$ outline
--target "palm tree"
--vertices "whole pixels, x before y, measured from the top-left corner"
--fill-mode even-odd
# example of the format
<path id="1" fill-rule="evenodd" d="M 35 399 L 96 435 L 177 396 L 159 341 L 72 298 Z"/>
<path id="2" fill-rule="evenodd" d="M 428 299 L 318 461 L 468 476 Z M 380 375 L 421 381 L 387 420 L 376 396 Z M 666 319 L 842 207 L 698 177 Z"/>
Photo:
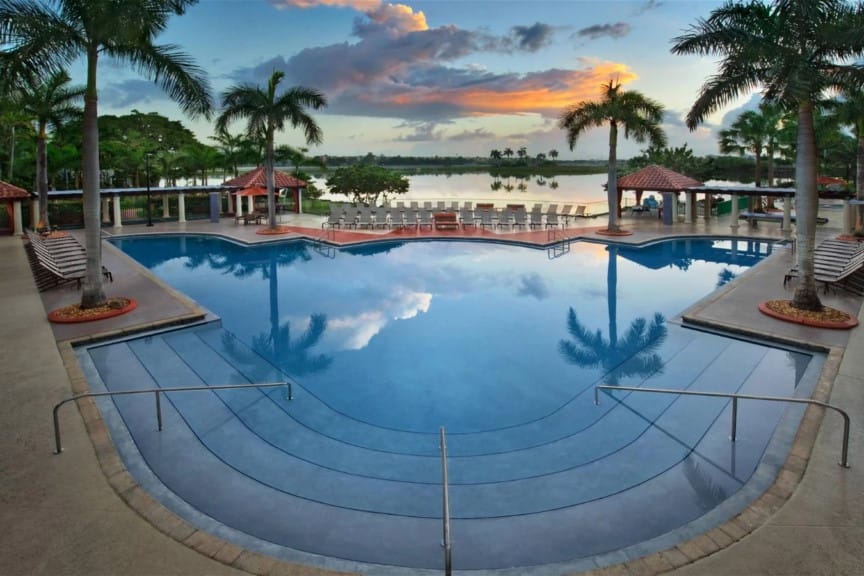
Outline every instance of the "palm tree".
<path id="1" fill-rule="evenodd" d="M 553 161 L 557 160 L 557 158 L 559 154 L 557 150 L 555 149 L 551 149 L 548 154 L 553 160 Z"/>
<path id="2" fill-rule="evenodd" d="M 247 131 L 250 136 L 263 135 L 265 139 L 265 173 L 268 202 L 268 218 L 270 228 L 276 228 L 274 170 L 274 140 L 276 131 L 284 129 L 286 123 L 290 123 L 293 128 L 303 128 L 307 144 L 320 144 L 323 140 L 322 130 L 304 108 L 309 107 L 317 110 L 327 105 L 326 97 L 315 89 L 298 86 L 277 95 L 278 84 L 284 79 L 284 72 L 274 71 L 269 80 L 266 92 L 257 86 L 246 84 L 233 86 L 222 94 L 223 111 L 217 120 L 217 131 L 224 132 L 232 121 L 243 118 L 248 119 Z"/>
<path id="3" fill-rule="evenodd" d="M 82 159 L 84 213 L 87 265 L 81 303 L 82 308 L 97 307 L 106 301 L 102 283 L 101 246 L 101 220 L 97 76 L 100 55 L 108 55 L 115 61 L 130 64 L 146 76 L 154 79 L 190 115 L 209 115 L 211 107 L 210 91 L 204 73 L 174 45 L 154 45 L 154 38 L 165 29 L 171 15 L 182 15 L 197 0 L 48 0 L 38 3 L 31 0 L 3 0 L 0 5 L 0 46 L 12 46 L 2 53 L 5 64 L 15 63 L 23 80 L 33 73 L 55 71 L 83 56 L 86 60 L 87 72 L 84 109 Z"/>
<path id="4" fill-rule="evenodd" d="M 508 147 L 503 150 L 502 154 L 509 160 L 514 155 L 514 151 L 510 148 Z"/>
<path id="5" fill-rule="evenodd" d="M 672 53 L 721 57 L 719 72 L 707 79 L 686 118 L 687 125 L 693 130 L 708 116 L 740 96 L 762 87 L 764 100 L 797 110 L 798 119 L 795 204 L 796 212 L 799 279 L 791 305 L 803 310 L 820 310 L 822 306 L 815 284 L 813 255 L 818 201 L 816 181 L 816 150 L 814 132 L 814 105 L 828 89 L 861 89 L 864 84 L 864 68 L 849 61 L 864 55 L 864 4 L 850 5 L 842 0 L 780 0 L 770 6 L 755 2 L 730 2 L 712 12 L 708 19 L 701 20 L 686 33 L 673 41 Z"/>
<path id="6" fill-rule="evenodd" d="M 490 153 L 490 155 L 491 159 L 495 161 L 496 164 L 500 164 L 500 161 L 502 157 L 502 153 L 501 151 L 497 149 L 493 149 Z"/>
<path id="7" fill-rule="evenodd" d="M 837 103 L 834 109 L 834 113 L 840 124 L 852 127 L 852 132 L 857 144 L 856 163 L 856 199 L 860 201 L 864 200 L 864 94 L 859 91 L 844 91 L 842 100 Z M 855 232 L 858 237 L 864 235 L 864 204 L 858 206 L 858 212 Z"/>
<path id="8" fill-rule="evenodd" d="M 758 112 L 753 110 L 742 112 L 729 128 L 720 131 L 719 148 L 722 153 L 737 153 L 743 155 L 749 152 L 753 154 L 755 160 L 754 177 L 755 187 L 761 187 L 762 181 L 762 158 L 767 155 L 769 166 L 769 172 L 768 176 L 769 186 L 773 183 L 773 157 L 779 137 L 781 114 L 779 108 L 766 103 Z M 757 209 L 758 197 L 750 196 L 750 210 Z"/>
<path id="9" fill-rule="evenodd" d="M 559 117 L 559 127 L 566 130 L 569 147 L 573 150 L 579 137 L 590 128 L 610 125 L 609 144 L 607 196 L 609 208 L 608 232 L 620 232 L 618 208 L 620 203 L 617 186 L 617 143 L 619 126 L 623 128 L 625 138 L 633 137 L 639 143 L 649 140 L 652 145 L 662 147 L 666 145 L 666 137 L 660 125 L 663 119 L 663 109 L 662 105 L 638 92 L 621 90 L 621 83 L 612 80 L 602 86 L 603 94 L 600 102 L 581 102 L 566 109 Z"/>
<path id="10" fill-rule="evenodd" d="M 84 87 L 69 87 L 70 78 L 64 69 L 54 73 L 46 80 L 34 86 L 28 85 L 21 90 L 18 98 L 22 111 L 36 121 L 36 189 L 39 194 L 39 228 L 49 228 L 48 213 L 48 127 L 55 129 L 68 120 L 81 115 L 81 110 L 75 103 L 84 96 Z"/>

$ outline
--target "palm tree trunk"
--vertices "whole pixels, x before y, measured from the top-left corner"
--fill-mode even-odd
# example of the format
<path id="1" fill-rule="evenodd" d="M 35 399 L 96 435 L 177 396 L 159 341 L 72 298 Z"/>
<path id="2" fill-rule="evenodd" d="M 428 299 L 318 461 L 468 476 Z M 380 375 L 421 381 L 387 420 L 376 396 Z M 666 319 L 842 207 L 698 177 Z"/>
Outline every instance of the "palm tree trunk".
<path id="1" fill-rule="evenodd" d="M 864 121 L 861 121 L 856 129 L 857 145 L 856 188 L 856 199 L 860 201 L 864 200 Z M 864 231 L 864 204 L 858 205 L 857 212 L 856 233 L 861 236 Z"/>
<path id="2" fill-rule="evenodd" d="M 15 126 L 13 125 L 11 126 L 10 149 L 8 165 L 9 166 L 8 175 L 8 179 L 10 183 L 14 178 L 14 172 L 15 150 Z"/>
<path id="3" fill-rule="evenodd" d="M 609 210 L 608 227 L 608 231 L 613 232 L 621 231 L 618 222 L 618 207 L 619 203 L 617 185 L 617 125 L 614 121 L 610 123 L 609 148 L 607 186 L 607 199 Z"/>
<path id="4" fill-rule="evenodd" d="M 45 122 L 40 120 L 38 128 L 37 143 L 37 186 L 39 201 L 39 221 L 37 225 L 40 228 L 50 229 L 47 206 L 48 202 L 47 161 L 46 126 Z"/>
<path id="5" fill-rule="evenodd" d="M 269 228 L 276 229 L 275 210 L 275 194 L 274 161 L 274 129 L 269 125 L 267 129 L 265 163 L 265 175 L 267 192 Z"/>
<path id="6" fill-rule="evenodd" d="M 98 52 L 95 46 L 88 47 L 87 62 L 88 69 L 84 111 L 82 157 L 85 244 L 87 256 L 87 263 L 80 308 L 91 308 L 101 305 L 107 300 L 103 290 L 101 270 L 101 214 L 98 143 L 99 139 L 98 124 L 98 108 L 96 74 L 98 58 Z"/>
<path id="7" fill-rule="evenodd" d="M 806 310 L 820 310 L 822 305 L 819 299 L 814 277 L 814 254 L 816 219 L 818 207 L 818 199 L 816 181 L 816 151 L 812 100 L 803 100 L 799 105 L 799 114 L 796 161 L 796 192 L 795 199 L 799 280 L 794 293 L 792 303 L 794 307 Z"/>

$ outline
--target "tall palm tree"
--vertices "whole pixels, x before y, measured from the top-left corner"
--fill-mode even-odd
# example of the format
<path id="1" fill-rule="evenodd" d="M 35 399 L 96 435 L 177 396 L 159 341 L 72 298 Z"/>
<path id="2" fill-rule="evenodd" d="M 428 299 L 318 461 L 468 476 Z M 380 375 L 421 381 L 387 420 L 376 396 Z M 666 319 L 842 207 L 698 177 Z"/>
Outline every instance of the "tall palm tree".
<path id="1" fill-rule="evenodd" d="M 581 102 L 566 109 L 559 117 L 559 127 L 567 131 L 567 139 L 570 149 L 573 150 L 579 137 L 591 128 L 609 125 L 609 145 L 607 195 L 609 210 L 608 232 L 620 232 L 618 207 L 620 203 L 617 186 L 617 146 L 619 126 L 623 128 L 625 138 L 633 137 L 639 143 L 650 141 L 651 145 L 661 147 L 666 146 L 666 137 L 660 125 L 663 119 L 663 108 L 661 104 L 636 91 L 625 91 L 621 89 L 621 83 L 612 80 L 602 86 L 602 99 L 598 102 Z"/>
<path id="2" fill-rule="evenodd" d="M 39 199 L 39 227 L 49 228 L 48 205 L 47 133 L 49 128 L 55 129 L 67 121 L 80 115 L 81 110 L 76 104 L 84 95 L 84 87 L 72 87 L 68 85 L 71 79 L 65 71 L 61 70 L 52 74 L 46 80 L 35 85 L 26 85 L 20 92 L 18 101 L 23 112 L 32 118 L 36 124 L 36 141 L 37 147 L 36 170 L 36 182 Z"/>
<path id="3" fill-rule="evenodd" d="M 31 72 L 19 72 L 22 76 L 56 70 L 83 56 L 86 61 L 87 74 L 84 110 L 82 158 L 84 213 L 87 265 L 81 303 L 82 309 L 98 306 L 106 302 L 101 273 L 101 220 L 97 75 L 100 55 L 106 55 L 117 61 L 131 65 L 146 76 L 155 80 L 188 114 L 209 116 L 211 108 L 210 90 L 204 74 L 191 60 L 174 45 L 157 45 L 153 41 L 166 27 L 171 16 L 181 14 L 198 0 L 48 0 L 36 3 L 31 0 L 1 0 L 0 5 L 0 46 L 9 46 L 2 54 L 5 63 L 16 63 L 19 70 L 25 68 Z"/>
<path id="4" fill-rule="evenodd" d="M 502 153 L 499 149 L 495 149 L 491 150 L 490 155 L 491 159 L 495 161 L 496 164 L 500 164 L 500 161 L 502 157 Z"/>
<path id="5" fill-rule="evenodd" d="M 262 90 L 259 86 L 246 84 L 233 86 L 223 93 L 222 100 L 223 110 L 217 120 L 217 131 L 224 132 L 230 123 L 237 119 L 247 119 L 247 131 L 250 136 L 263 134 L 265 138 L 265 173 L 268 203 L 268 219 L 270 228 L 276 228 L 274 170 L 274 145 L 275 133 L 284 129 L 287 122 L 294 128 L 299 127 L 303 129 L 307 144 L 320 144 L 323 140 L 322 130 L 304 108 L 310 107 L 317 110 L 327 105 L 326 97 L 317 90 L 300 86 L 293 87 L 277 95 L 279 83 L 284 79 L 284 72 L 274 71 L 269 80 L 266 91 Z"/>
<path id="6" fill-rule="evenodd" d="M 864 54 L 864 5 L 859 2 L 853 5 L 841 0 L 779 0 L 770 6 L 757 2 L 728 2 L 712 12 L 708 19 L 700 20 L 684 34 L 674 39 L 672 53 L 720 56 L 719 71 L 707 79 L 686 118 L 687 125 L 694 130 L 708 115 L 761 86 L 764 100 L 798 110 L 795 207 L 796 211 L 799 279 L 792 301 L 792 306 L 806 310 L 820 310 L 822 306 L 815 284 L 813 255 L 818 201 L 816 181 L 816 150 L 814 132 L 814 105 L 826 91 L 833 89 L 861 89 L 864 85 L 864 68 L 850 61 Z"/>
<path id="7" fill-rule="evenodd" d="M 508 160 L 514 155 L 514 151 L 509 147 L 508 147 L 504 149 L 502 153 Z"/>

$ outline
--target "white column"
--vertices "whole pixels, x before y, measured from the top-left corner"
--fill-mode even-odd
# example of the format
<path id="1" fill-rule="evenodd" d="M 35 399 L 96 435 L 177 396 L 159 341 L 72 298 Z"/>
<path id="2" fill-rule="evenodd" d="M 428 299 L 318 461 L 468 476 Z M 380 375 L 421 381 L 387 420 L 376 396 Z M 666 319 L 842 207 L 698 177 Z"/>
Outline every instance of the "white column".
<path id="1" fill-rule="evenodd" d="M 17 199 L 13 201 L 13 234 L 19 234 L 19 235 L 24 233 L 22 211 L 21 201 Z"/>
<path id="2" fill-rule="evenodd" d="M 110 199 L 105 196 L 101 196 L 101 207 L 102 223 L 110 223 L 110 218 L 109 207 Z"/>
<path id="3" fill-rule="evenodd" d="M 170 217 L 169 206 L 169 199 L 168 194 L 162 194 L 162 207 L 163 211 L 162 216 L 166 219 Z"/>
<path id="4" fill-rule="evenodd" d="M 793 200 L 793 197 L 786 197 L 784 200 L 783 218 L 782 227 L 786 234 L 791 233 L 791 208 Z"/>
<path id="5" fill-rule="evenodd" d="M 40 212 L 40 204 L 38 198 L 33 198 L 30 203 L 31 215 L 30 221 L 32 230 L 36 230 L 40 224 L 39 220 Z"/>
<path id="6" fill-rule="evenodd" d="M 185 199 L 185 195 L 182 191 L 178 195 L 178 222 L 186 222 Z"/>
<path id="7" fill-rule="evenodd" d="M 302 208 L 302 204 L 303 188 L 298 188 L 298 214 L 302 214 L 303 212 Z"/>
<path id="8" fill-rule="evenodd" d="M 227 202 L 228 202 L 227 206 L 228 206 L 227 212 L 229 213 L 233 213 L 234 211 L 234 197 L 230 192 L 226 195 L 228 196 Z"/>
<path id="9" fill-rule="evenodd" d="M 114 194 L 112 201 L 113 206 L 114 226 L 116 228 L 122 227 L 121 211 L 120 200 L 120 194 Z"/>
<path id="10" fill-rule="evenodd" d="M 244 212 L 243 211 L 243 206 L 242 197 L 238 196 L 236 198 L 236 216 L 243 216 Z"/>
<path id="11" fill-rule="evenodd" d="M 705 196 L 703 215 L 703 219 L 708 222 L 711 218 L 712 198 L 711 193 L 706 193 Z"/>
<path id="12" fill-rule="evenodd" d="M 732 217 L 731 227 L 733 231 L 737 231 L 739 224 L 739 199 L 737 194 L 732 194 L 731 199 L 732 203 L 731 212 L 731 219 Z"/>
<path id="13" fill-rule="evenodd" d="M 247 212 L 251 215 L 254 211 L 254 196 L 250 195 L 251 196 L 247 196 Z"/>

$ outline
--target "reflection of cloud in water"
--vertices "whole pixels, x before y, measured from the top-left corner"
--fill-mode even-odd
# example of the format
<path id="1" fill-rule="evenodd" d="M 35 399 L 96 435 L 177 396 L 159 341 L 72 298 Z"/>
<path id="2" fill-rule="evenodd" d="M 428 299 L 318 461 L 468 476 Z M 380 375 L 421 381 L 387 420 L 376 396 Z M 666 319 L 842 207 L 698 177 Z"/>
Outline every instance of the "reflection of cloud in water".
<path id="1" fill-rule="evenodd" d="M 377 308 L 365 311 L 358 314 L 332 317 L 328 321 L 328 329 L 321 347 L 330 351 L 363 349 L 391 320 L 404 320 L 412 318 L 428 310 L 431 304 L 432 294 L 428 293 L 404 291 L 393 296 L 389 299 L 379 302 Z"/>
<path id="2" fill-rule="evenodd" d="M 543 278 L 538 273 L 534 272 L 534 273 L 525 274 L 520 277 L 521 283 L 517 290 L 517 294 L 520 296 L 531 296 L 541 301 L 549 296 L 549 290 Z"/>

